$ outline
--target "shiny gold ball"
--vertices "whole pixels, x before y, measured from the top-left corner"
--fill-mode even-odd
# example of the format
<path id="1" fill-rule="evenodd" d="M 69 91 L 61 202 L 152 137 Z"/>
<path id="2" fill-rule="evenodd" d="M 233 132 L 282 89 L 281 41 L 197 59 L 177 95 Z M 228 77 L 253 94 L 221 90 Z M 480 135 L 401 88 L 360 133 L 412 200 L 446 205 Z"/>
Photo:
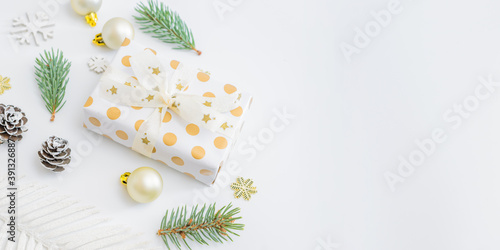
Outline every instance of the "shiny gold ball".
<path id="1" fill-rule="evenodd" d="M 131 40 L 135 37 L 135 32 L 133 27 L 131 23 L 125 19 L 120 17 L 115 17 L 106 22 L 103 27 L 102 32 L 102 38 L 107 47 L 114 49 L 118 49 L 122 45 L 126 38 Z"/>
<path id="2" fill-rule="evenodd" d="M 162 191 L 163 187 L 163 183 L 162 179 L 160 175 L 155 169 L 148 167 L 140 167 L 132 172 L 128 177 L 126 181 L 127 190 L 132 199 L 138 202 L 142 203 L 146 203 L 151 202 L 158 198 Z"/>
<path id="3" fill-rule="evenodd" d="M 71 0 L 71 5 L 74 11 L 78 14 L 84 16 L 88 14 L 93 12 L 97 12 L 100 8 L 102 3 L 102 0 Z"/>

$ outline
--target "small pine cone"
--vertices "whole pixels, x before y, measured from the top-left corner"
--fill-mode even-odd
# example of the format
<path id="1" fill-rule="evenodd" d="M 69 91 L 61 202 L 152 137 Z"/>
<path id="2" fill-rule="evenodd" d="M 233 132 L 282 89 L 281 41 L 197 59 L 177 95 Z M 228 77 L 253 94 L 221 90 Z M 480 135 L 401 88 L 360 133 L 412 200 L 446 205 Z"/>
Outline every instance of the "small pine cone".
<path id="1" fill-rule="evenodd" d="M 27 127 L 25 126 L 28 121 L 27 117 L 26 117 L 24 112 L 22 112 L 20 108 L 10 105 L 0 104 L 0 144 L 3 142 L 8 140 L 19 141 L 23 138 L 22 133 L 27 131 Z"/>
<path id="2" fill-rule="evenodd" d="M 54 136 L 50 136 L 42 145 L 42 149 L 38 153 L 41 163 L 44 167 L 55 172 L 60 172 L 64 171 L 66 166 L 70 163 L 71 159 L 71 150 L 68 146 L 68 141 L 62 138 Z"/>

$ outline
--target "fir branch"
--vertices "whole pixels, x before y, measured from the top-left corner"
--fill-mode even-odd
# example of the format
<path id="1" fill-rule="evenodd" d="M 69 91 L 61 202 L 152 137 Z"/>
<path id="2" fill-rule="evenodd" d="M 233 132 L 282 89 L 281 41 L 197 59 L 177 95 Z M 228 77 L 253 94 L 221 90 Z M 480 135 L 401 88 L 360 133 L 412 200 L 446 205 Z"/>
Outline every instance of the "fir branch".
<path id="1" fill-rule="evenodd" d="M 148 0 L 147 7 L 144 3 L 140 2 L 135 9 L 140 15 L 134 17 L 137 23 L 141 26 L 140 29 L 147 33 L 152 33 L 154 38 L 157 38 L 166 43 L 174 43 L 179 45 L 173 49 L 183 49 L 194 50 L 199 56 L 202 52 L 195 48 L 195 42 L 191 31 L 175 11 L 170 10 L 170 8 L 163 3 L 156 0 Z"/>
<path id="2" fill-rule="evenodd" d="M 158 233 L 162 238 L 168 249 L 170 249 L 169 241 L 175 245 L 179 249 L 181 249 L 180 239 L 182 240 L 189 249 L 191 249 L 186 240 L 186 238 L 193 241 L 197 241 L 198 243 L 208 245 L 208 241 L 213 241 L 223 243 L 223 241 L 232 240 L 229 234 L 239 236 L 234 230 L 244 230 L 244 224 L 233 223 L 243 217 L 234 217 L 240 212 L 240 208 L 232 208 L 232 204 L 227 205 L 216 211 L 215 203 L 208 206 L 205 204 L 199 211 L 197 206 L 192 209 L 189 216 L 187 210 L 186 206 L 173 209 L 169 216 L 169 211 L 167 210 L 160 227 Z"/>
<path id="3" fill-rule="evenodd" d="M 52 48 L 50 52 L 45 50 L 43 54 L 40 54 L 40 58 L 36 58 L 35 73 L 37 83 L 41 93 L 42 99 L 44 100 L 46 109 L 51 113 L 51 121 L 55 120 L 55 114 L 63 107 L 66 102 L 64 99 L 66 87 L 69 80 L 68 76 L 71 64 L 68 60 L 63 57 L 63 52 L 58 50 L 55 53 Z"/>

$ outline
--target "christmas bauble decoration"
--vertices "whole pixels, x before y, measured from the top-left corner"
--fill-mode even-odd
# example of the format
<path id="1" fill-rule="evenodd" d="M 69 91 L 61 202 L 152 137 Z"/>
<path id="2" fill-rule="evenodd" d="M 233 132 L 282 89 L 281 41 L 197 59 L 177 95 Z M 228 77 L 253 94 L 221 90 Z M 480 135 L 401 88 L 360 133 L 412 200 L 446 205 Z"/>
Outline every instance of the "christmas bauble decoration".
<path id="1" fill-rule="evenodd" d="M 38 153 L 41 163 L 45 168 L 54 172 L 60 172 L 64 171 L 66 166 L 71 162 L 71 150 L 68 146 L 68 141 L 62 138 L 54 136 L 50 136 L 42 145 L 42 149 Z"/>
<path id="2" fill-rule="evenodd" d="M 95 45 L 105 45 L 112 49 L 117 49 L 124 44 L 127 40 L 126 39 L 132 40 L 135 36 L 135 32 L 133 27 L 131 23 L 125 19 L 120 17 L 115 17 L 106 22 L 103 27 L 102 32 L 96 35 L 93 41 Z"/>
<path id="3" fill-rule="evenodd" d="M 120 177 L 122 184 L 126 185 L 128 192 L 132 199 L 138 202 L 142 203 L 146 203 L 151 202 L 158 198 L 162 191 L 163 187 L 163 181 L 159 173 L 155 169 L 148 167 L 140 167 L 131 173 L 127 172 Z"/>
<path id="4" fill-rule="evenodd" d="M 87 22 L 91 27 L 95 27 L 96 25 L 97 20 L 98 20 L 96 12 L 100 9 L 102 2 L 102 0 L 71 0 L 71 5 L 74 11 L 78 14 L 84 16 Z"/>
<path id="5" fill-rule="evenodd" d="M 22 133 L 27 131 L 27 127 L 25 126 L 28 121 L 27 117 L 26 117 L 24 112 L 20 108 L 10 105 L 0 104 L 0 145 L 4 141 L 10 140 L 17 141 L 22 140 Z"/>

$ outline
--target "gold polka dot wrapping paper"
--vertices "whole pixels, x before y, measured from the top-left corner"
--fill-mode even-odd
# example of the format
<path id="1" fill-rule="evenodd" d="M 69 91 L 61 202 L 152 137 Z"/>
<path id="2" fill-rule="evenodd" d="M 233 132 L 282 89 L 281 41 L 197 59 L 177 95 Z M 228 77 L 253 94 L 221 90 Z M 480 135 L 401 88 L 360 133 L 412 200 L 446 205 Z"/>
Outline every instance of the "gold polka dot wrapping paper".
<path id="1" fill-rule="evenodd" d="M 177 60 L 161 55 L 154 50 L 132 41 L 119 50 L 93 92 L 84 105 L 84 127 L 113 140 L 137 152 L 167 165 L 209 186 L 214 183 L 220 170 L 225 163 L 242 127 L 244 117 L 250 106 L 252 99 L 251 95 L 240 90 L 235 84 L 217 82 L 209 73 L 193 69 Z"/>

